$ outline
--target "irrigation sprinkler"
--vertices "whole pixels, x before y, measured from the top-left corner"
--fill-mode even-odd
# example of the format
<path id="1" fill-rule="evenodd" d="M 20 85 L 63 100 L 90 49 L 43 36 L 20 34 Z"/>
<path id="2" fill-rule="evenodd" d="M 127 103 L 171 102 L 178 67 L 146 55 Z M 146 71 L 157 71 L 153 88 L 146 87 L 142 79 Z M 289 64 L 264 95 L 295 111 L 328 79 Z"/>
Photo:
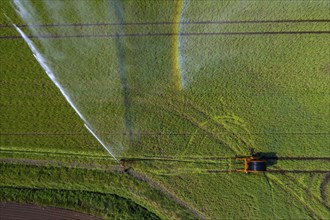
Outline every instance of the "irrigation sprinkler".
<path id="1" fill-rule="evenodd" d="M 236 160 L 240 160 L 244 161 L 244 169 L 241 169 L 233 170 L 233 172 L 237 172 L 254 173 L 262 173 L 267 171 L 266 166 L 266 160 L 263 160 L 258 157 L 254 156 L 250 156 L 248 157 L 237 157 L 233 158 Z"/>

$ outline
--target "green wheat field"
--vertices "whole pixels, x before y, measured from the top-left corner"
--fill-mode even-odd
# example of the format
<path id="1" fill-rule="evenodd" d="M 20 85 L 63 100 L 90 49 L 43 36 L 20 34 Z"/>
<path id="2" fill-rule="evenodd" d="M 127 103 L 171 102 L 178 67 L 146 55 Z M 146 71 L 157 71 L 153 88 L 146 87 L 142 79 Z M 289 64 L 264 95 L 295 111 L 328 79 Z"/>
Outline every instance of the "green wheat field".
<path id="1" fill-rule="evenodd" d="M 15 10 L 15 1 L 3 0 L 1 4 L 0 22 L 1 74 L 0 123 L 0 201 L 27 203 L 70 209 L 107 219 L 328 219 L 330 215 L 330 30 L 330 1 L 229 1 L 203 0 L 179 1 L 146 0 L 98 1 L 94 0 L 28 1 L 27 5 L 34 8 L 35 12 L 30 19 L 39 23 L 30 23 Z M 48 63 L 60 83 L 92 127 L 116 158 L 116 161 L 86 128 L 85 124 L 46 73 L 16 28 L 26 34 Z M 245 174 L 234 171 L 243 167 L 242 163 L 235 160 L 235 156 L 249 156 L 251 149 L 257 152 L 277 156 L 267 167 L 269 172 Z"/>

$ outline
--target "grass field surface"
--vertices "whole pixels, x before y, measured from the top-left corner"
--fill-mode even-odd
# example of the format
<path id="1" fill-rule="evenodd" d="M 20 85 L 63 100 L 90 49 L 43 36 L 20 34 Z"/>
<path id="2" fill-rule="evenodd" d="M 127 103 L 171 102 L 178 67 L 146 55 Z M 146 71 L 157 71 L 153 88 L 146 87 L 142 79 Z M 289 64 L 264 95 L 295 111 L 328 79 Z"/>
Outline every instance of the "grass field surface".
<path id="1" fill-rule="evenodd" d="M 0 46 L 4 52 L 0 60 L 1 70 L 1 128 L 0 132 L 1 200 L 34 203 L 67 208 L 107 218 L 114 216 L 171 219 L 201 218 L 214 219 L 327 219 L 329 215 L 330 129 L 330 49 L 330 3 L 326 1 L 88 1 L 71 1 L 3 1 L 0 19 Z M 230 172 L 243 166 L 232 157 L 248 155 L 252 147 L 257 152 L 271 153 L 277 157 L 276 162 L 268 167 L 269 173 L 248 175 Z M 109 150 L 129 169 L 117 168 L 117 164 L 90 132 L 83 125 L 88 125 Z M 31 52 L 31 44 L 45 61 L 43 69 Z M 45 72 L 45 65 L 51 69 L 55 82 L 50 79 Z M 63 90 L 74 104 L 68 104 L 68 98 L 63 96 Z M 24 40 L 18 30 L 27 35 Z M 51 199 L 51 195 L 57 195 L 56 199 Z M 96 200 L 85 200 L 90 196 Z"/>

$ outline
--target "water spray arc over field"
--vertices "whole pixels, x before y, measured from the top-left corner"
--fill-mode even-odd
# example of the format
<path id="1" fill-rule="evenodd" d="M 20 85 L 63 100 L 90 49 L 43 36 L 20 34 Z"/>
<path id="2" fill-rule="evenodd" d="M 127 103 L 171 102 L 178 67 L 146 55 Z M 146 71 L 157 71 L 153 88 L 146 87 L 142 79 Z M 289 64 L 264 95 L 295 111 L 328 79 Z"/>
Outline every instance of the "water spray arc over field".
<path id="1" fill-rule="evenodd" d="M 83 74 L 77 70 L 71 67 L 71 65 L 81 65 L 83 69 L 87 64 L 80 60 L 79 53 L 82 53 L 80 48 L 89 47 L 93 47 L 94 42 L 81 42 L 71 44 L 76 52 L 77 59 L 71 59 L 66 48 L 65 47 L 71 43 L 60 42 L 56 43 L 41 39 L 39 39 L 32 41 L 23 30 L 12 22 L 11 23 L 29 47 L 35 58 L 51 80 L 59 90 L 69 104 L 74 110 L 84 123 L 86 128 L 115 160 L 118 155 L 113 152 L 113 147 L 115 146 L 110 147 L 110 142 L 112 138 L 106 135 L 99 134 L 108 128 L 95 122 L 98 115 L 103 116 L 104 113 L 99 114 L 91 113 L 89 109 L 91 104 L 86 104 L 85 100 L 97 100 L 99 93 L 92 93 L 95 89 L 92 87 L 89 88 L 88 82 L 96 84 L 100 84 L 100 80 L 98 79 L 86 81 L 89 76 L 87 74 Z M 27 24 L 32 23 L 42 23 L 31 1 L 23 1 L 14 0 L 13 4 L 17 13 Z M 46 8 L 52 11 L 54 7 L 64 7 L 63 5 L 50 2 L 44 2 Z M 26 31 L 33 34 L 41 34 L 43 30 L 39 28 L 31 26 Z M 58 22 L 62 22 L 62 17 L 56 13 L 52 19 L 54 23 Z M 101 107 L 94 107 L 101 109 L 106 105 L 102 103 Z M 117 154 L 121 148 L 118 142 Z M 116 141 L 111 141 L 115 145 Z M 81 91 L 85 91 L 82 95 Z"/>
<path id="2" fill-rule="evenodd" d="M 86 119 L 84 117 L 73 103 L 69 95 L 62 87 L 58 82 L 53 72 L 49 66 L 47 65 L 46 61 L 43 56 L 39 53 L 32 41 L 27 37 L 21 29 L 14 24 L 13 25 L 15 28 L 20 34 L 31 50 L 33 54 L 33 55 L 38 62 L 45 71 L 48 76 L 60 91 L 70 105 L 75 111 L 82 120 L 86 123 L 87 123 Z"/>
<path id="3" fill-rule="evenodd" d="M 100 139 L 87 124 L 89 124 L 89 123 L 73 103 L 69 95 L 62 87 L 58 82 L 53 72 L 49 66 L 47 64 L 44 58 L 38 51 L 31 40 L 25 35 L 23 31 L 14 24 L 13 24 L 15 28 L 20 34 L 31 50 L 34 56 L 38 62 L 45 71 L 49 77 L 56 86 L 60 91 L 70 105 L 75 111 L 85 124 L 84 125 L 87 129 L 100 143 L 112 157 L 116 160 L 117 160 L 115 156 L 109 149 Z"/>

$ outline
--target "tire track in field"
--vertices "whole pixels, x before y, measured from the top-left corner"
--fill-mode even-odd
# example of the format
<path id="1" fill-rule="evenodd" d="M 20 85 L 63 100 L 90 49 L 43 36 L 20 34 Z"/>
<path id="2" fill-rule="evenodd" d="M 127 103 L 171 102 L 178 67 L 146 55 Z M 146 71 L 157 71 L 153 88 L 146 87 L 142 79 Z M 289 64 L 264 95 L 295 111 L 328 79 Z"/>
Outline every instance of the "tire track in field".
<path id="1" fill-rule="evenodd" d="M 295 192 L 299 192 L 300 191 L 296 188 L 301 189 L 306 192 L 307 188 L 304 186 L 292 176 L 290 176 L 290 174 L 299 173 L 304 173 L 323 174 L 330 173 L 330 170 L 327 171 L 323 170 L 314 170 L 310 171 L 302 170 L 290 170 L 292 171 L 284 170 L 275 170 L 275 172 L 273 173 L 281 173 L 285 179 L 281 180 L 277 177 L 272 174 L 268 175 L 268 177 L 271 177 L 275 183 L 285 190 L 287 192 L 297 198 L 297 199 L 305 208 L 308 212 L 311 218 L 316 219 L 324 219 L 323 216 L 327 216 L 328 210 L 329 212 L 329 207 L 324 204 L 321 200 L 321 199 L 311 192 L 311 193 L 307 195 L 310 195 L 310 200 L 308 197 L 307 199 Z M 272 173 L 274 170 L 269 170 L 271 171 L 266 171 Z M 286 183 L 284 182 L 282 181 L 286 181 Z M 320 215 L 321 212 L 321 217 Z"/>
<path id="2" fill-rule="evenodd" d="M 113 158 L 108 155 L 103 155 L 105 156 L 100 155 L 90 154 L 74 153 L 70 152 L 51 152 L 47 151 L 29 150 L 21 150 L 13 149 L 15 150 L 0 149 L 0 153 L 15 153 L 32 154 L 45 155 L 45 156 L 52 155 L 58 155 L 62 157 L 66 156 L 66 157 L 70 156 L 88 158 L 102 159 L 106 159 Z"/>
<path id="3" fill-rule="evenodd" d="M 199 32 L 177 33 L 141 33 L 119 34 L 89 34 L 67 35 L 26 35 L 30 39 L 66 39 L 79 38 L 83 39 L 88 38 L 96 38 L 100 39 L 115 38 L 119 38 L 148 37 L 168 37 L 179 36 L 184 37 L 184 36 L 188 37 L 193 36 L 241 36 L 245 35 L 254 36 L 279 35 L 305 35 L 305 34 L 309 35 L 330 34 L 330 31 L 267 31 L 262 32 Z M 13 39 L 24 39 L 19 35 L 10 36 L 0 36 L 0 40 Z"/>
<path id="4" fill-rule="evenodd" d="M 309 190 L 299 182 L 293 177 L 289 176 L 292 174 L 330 174 L 330 170 L 290 170 L 279 169 L 275 170 L 268 170 L 267 173 L 282 174 L 288 181 L 293 182 L 288 185 L 292 185 L 293 189 L 284 189 L 295 197 L 299 199 L 299 200 L 308 212 L 311 217 L 317 219 L 322 219 L 326 212 L 326 208 L 330 208 L 324 204 L 321 199 L 317 197 L 313 192 L 309 193 L 311 202 L 307 199 L 303 199 L 305 197 L 295 193 L 295 188 L 303 189 L 304 191 Z M 279 159 L 290 160 L 329 160 L 330 158 L 320 157 L 308 157 L 304 158 L 298 157 L 284 157 Z M 205 174 L 205 172 L 212 174 L 220 173 L 224 173 L 236 172 L 231 170 L 199 170 L 198 174 Z M 162 175 L 180 175 L 180 171 L 179 173 L 161 174 Z M 286 187 L 286 184 L 280 187 Z M 226 159 L 225 157 L 220 159 Z M 186 170 L 182 172 L 187 172 Z"/>
<path id="5" fill-rule="evenodd" d="M 48 166 L 65 167 L 69 167 L 73 168 L 76 167 L 83 168 L 88 169 L 86 168 L 97 169 L 108 169 L 116 171 L 123 169 L 122 166 L 116 165 L 107 165 L 103 167 L 99 165 L 85 164 L 72 162 L 68 162 L 53 160 L 46 160 L 48 161 L 42 160 L 31 159 L 13 158 L 0 158 L 0 162 L 12 164 L 22 164 L 40 166 Z M 179 160 L 172 159 L 170 160 L 155 159 L 133 158 L 128 158 L 120 160 L 124 164 L 130 164 L 137 161 L 161 161 L 170 162 L 203 163 L 209 163 L 211 162 L 197 160 L 199 161 Z M 330 170 L 290 170 L 278 169 L 276 170 L 267 170 L 267 173 L 278 173 L 282 174 L 289 173 L 314 173 L 325 174 L 330 173 Z M 210 169 L 204 169 L 205 172 L 210 173 L 224 173 L 237 172 L 234 170 L 226 170 L 216 169 L 218 170 Z M 228 157 L 223 160 L 229 161 Z M 212 164 L 218 164 L 216 163 L 211 163 Z"/>
<path id="6" fill-rule="evenodd" d="M 327 187 L 330 182 L 330 171 L 325 177 L 320 186 L 320 192 L 323 204 L 330 209 L 330 207 L 328 203 L 328 199 L 327 201 L 329 195 L 327 194 L 329 193 L 327 189 Z"/>
<path id="7" fill-rule="evenodd" d="M 266 91 L 254 93 L 256 92 L 249 92 L 245 91 L 243 92 L 235 92 L 235 94 L 246 94 L 250 96 L 252 95 L 256 96 L 275 95 L 326 95 L 324 96 L 330 95 L 330 93 L 328 92 L 315 92 L 309 91 L 303 92 L 299 91 L 295 92 L 264 92 Z M 8 79 L 4 80 L 0 79 L 0 85 L 4 85 L 17 86 L 26 85 L 43 86 L 48 83 L 47 81 L 43 82 L 35 81 L 30 82 L 26 80 L 22 81 L 21 79 Z M 18 96 L 19 97 L 32 97 L 37 96 L 35 97 L 44 96 L 48 96 L 50 95 L 46 93 L 34 92 L 20 92 L 16 93 L 10 93 L 9 92 L 10 96 L 7 95 L 6 97 L 10 97 L 10 98 Z M 198 93 L 194 92 L 195 95 L 219 95 L 219 93 L 217 92 L 211 92 L 199 91 Z M 132 92 L 131 94 L 138 95 L 142 96 L 145 95 L 144 93 L 137 91 Z M 163 95 L 160 93 L 154 92 L 150 92 L 147 94 L 152 95 L 159 96 Z M 3 92 L 3 96 L 6 96 L 5 95 Z"/>
<path id="8" fill-rule="evenodd" d="M 139 101 L 143 104 L 149 104 L 156 105 L 160 108 L 168 112 L 170 112 L 179 117 L 186 120 L 194 126 L 210 136 L 212 138 L 217 141 L 222 145 L 233 152 L 233 153 L 238 154 L 240 153 L 240 149 L 237 149 L 229 144 L 224 138 L 223 136 L 219 136 L 220 133 L 213 130 L 207 127 L 202 125 L 205 121 L 209 121 L 210 120 L 210 116 L 204 114 L 204 112 L 201 112 L 193 106 L 190 106 L 189 111 L 185 111 L 180 104 L 182 104 L 180 99 L 178 102 L 178 97 L 176 100 L 171 97 L 168 99 L 164 97 L 163 98 L 161 102 L 151 102 L 146 99 Z M 215 125 L 215 129 L 225 130 L 229 131 L 224 126 L 218 123 L 217 124 L 213 124 Z M 226 134 L 231 134 L 234 132 L 230 131 Z"/>
<path id="9" fill-rule="evenodd" d="M 293 176 L 290 175 L 294 173 L 283 173 L 290 181 L 295 183 L 294 186 L 298 186 L 297 187 L 306 191 L 310 192 L 310 196 L 314 199 L 315 199 L 318 204 L 322 206 L 323 205 L 324 205 L 322 201 L 318 196 L 311 192 L 307 186 L 305 186 L 300 182 Z M 312 170 L 315 171 L 320 171 L 320 172 L 313 172 L 311 173 L 326 174 L 330 174 L 330 170 L 321 172 L 321 171 L 322 170 Z M 328 208 L 327 206 L 324 207 Z M 300 172 L 295 172 L 298 173 Z"/>
<path id="10" fill-rule="evenodd" d="M 201 160 L 205 161 L 209 160 L 213 161 L 220 160 L 226 160 L 235 159 L 235 157 L 227 157 L 221 156 L 223 157 L 217 156 L 204 157 L 174 156 L 165 156 L 159 155 L 157 156 L 132 157 L 119 158 L 122 160 L 137 161 L 144 161 L 142 160 L 151 161 L 188 161 L 201 161 Z M 82 154 L 66 152 L 51 152 L 43 151 L 45 152 L 34 150 L 16 150 L 18 149 L 12 150 L 0 149 L 0 153 L 19 153 L 32 154 L 49 155 L 72 156 L 85 158 L 104 159 L 109 159 L 109 156 L 105 155 L 104 156 L 100 155 L 86 154 Z M 283 157 L 264 157 L 264 159 L 269 160 L 285 160 L 289 161 L 296 160 L 300 161 L 309 160 L 309 161 L 318 160 L 330 161 L 330 157 L 285 157 L 281 156 Z"/>
<path id="11" fill-rule="evenodd" d="M 120 158 L 121 160 L 138 161 L 179 161 L 183 162 L 188 160 L 189 161 L 201 161 L 201 160 L 205 161 L 212 160 L 210 161 L 223 160 L 227 160 L 234 159 L 234 157 L 220 157 L 216 156 L 202 157 L 191 157 L 187 156 L 183 157 L 179 156 L 166 156 L 161 155 L 157 156 L 153 156 L 135 157 L 126 157 Z M 84 154 L 65 152 L 48 152 L 24 150 L 7 150 L 1 149 L 0 152 L 3 153 L 21 153 L 32 154 L 49 155 L 72 156 L 85 158 L 104 159 L 108 159 L 111 157 L 104 155 L 106 156 L 89 154 Z M 281 156 L 283 157 L 267 157 L 264 159 L 269 160 L 284 160 L 291 161 L 289 160 L 308 161 L 319 160 L 330 161 L 330 157 L 285 157 Z"/>
<path id="12" fill-rule="evenodd" d="M 330 173 L 330 170 L 288 170 L 280 169 L 278 170 L 267 170 L 266 173 L 278 173 L 282 174 L 291 173 L 300 174 L 298 173 L 305 174 L 303 173 L 310 174 L 308 173 L 321 174 L 325 174 Z M 207 170 L 207 172 L 212 173 L 225 173 L 236 172 L 238 171 L 232 170 Z"/>
<path id="13" fill-rule="evenodd" d="M 324 204 L 322 200 L 294 177 L 293 174 L 325 174 L 330 175 L 330 170 L 288 170 L 279 169 L 275 170 L 267 170 L 267 173 L 272 173 L 270 174 L 270 175 L 278 184 L 280 186 L 286 191 L 297 198 L 305 208 L 313 219 L 323 219 L 322 216 L 327 216 L 328 210 L 329 212 L 329 207 L 325 204 Z M 314 158 L 310 157 L 306 157 L 305 160 L 324 160 L 328 161 L 330 158 L 326 157 L 316 157 Z M 304 158 L 298 157 L 284 157 L 281 159 L 288 160 L 296 160 L 300 161 L 305 159 Z M 307 192 L 307 196 L 298 194 L 295 192 L 299 192 L 299 189 Z M 286 179 L 281 180 L 277 177 L 272 174 L 281 174 Z M 286 184 L 282 181 L 287 181 Z"/>
<path id="14" fill-rule="evenodd" d="M 281 156 L 283 157 L 271 157 L 266 159 L 271 159 L 286 160 L 321 160 L 330 161 L 330 157 L 285 157 Z"/>
<path id="15" fill-rule="evenodd" d="M 221 131 L 216 133 L 227 133 L 227 137 L 229 135 L 233 136 L 232 138 L 235 140 L 240 141 L 242 142 L 245 148 L 249 146 L 253 146 L 253 144 L 248 142 L 250 142 L 250 140 L 246 140 L 245 138 L 239 136 L 239 133 L 244 133 L 242 132 L 237 132 L 234 128 L 234 127 L 239 129 L 245 133 L 243 134 L 249 135 L 249 133 L 248 129 L 244 126 L 242 122 L 236 123 L 234 123 L 238 121 L 232 116 L 223 116 L 225 117 L 232 123 L 232 127 L 228 127 L 226 123 L 222 123 L 218 120 L 216 120 L 220 117 L 213 117 L 206 111 L 201 107 L 197 105 L 188 99 L 186 97 L 184 100 L 184 104 L 185 108 L 193 109 L 194 111 L 198 112 L 204 116 L 207 120 L 205 123 L 212 122 L 218 127 L 216 128 L 224 129 Z M 220 108 L 224 108 L 221 104 Z M 245 150 L 249 150 L 247 149 L 242 149 Z"/>
<path id="16" fill-rule="evenodd" d="M 118 165 L 102 165 L 90 163 L 82 163 L 74 161 L 75 162 L 69 162 L 54 160 L 44 160 L 32 159 L 12 158 L 0 158 L 0 165 L 1 163 L 10 164 L 21 164 L 33 166 L 55 167 L 61 168 L 62 167 L 75 168 L 86 169 L 90 169 L 112 171 L 117 171 L 122 169 L 122 167 Z"/>
<path id="17" fill-rule="evenodd" d="M 307 211 L 309 214 L 309 216 L 315 219 L 323 219 L 323 216 L 326 216 L 327 210 L 328 207 L 323 205 L 322 201 L 314 193 L 310 194 L 311 199 L 306 199 L 298 193 L 297 188 L 305 190 L 308 188 L 302 186 L 294 177 L 288 176 L 291 174 L 298 174 L 302 173 L 311 174 L 311 173 L 316 174 L 323 174 L 330 173 L 330 170 L 270 170 L 266 173 L 278 174 L 282 174 L 285 182 L 280 181 L 277 177 L 273 177 L 277 179 L 276 183 L 288 193 L 297 199 Z M 199 170 L 196 174 L 205 174 L 207 173 L 212 174 L 216 174 L 223 173 L 223 174 L 235 172 L 230 170 Z M 163 173 L 151 172 L 157 175 L 181 175 L 183 171 L 183 173 L 188 172 L 184 170 L 181 172 L 167 173 Z"/>
<path id="18" fill-rule="evenodd" d="M 309 206 L 311 213 L 311 217 L 318 219 L 322 219 L 326 218 L 327 214 L 329 213 L 330 209 L 318 196 L 311 192 L 311 196 L 310 198 L 306 198 L 302 195 L 295 194 L 299 197 L 299 201 L 301 201 L 301 203 L 306 204 L 306 209 L 308 205 Z M 283 177 L 285 177 L 284 181 L 288 181 L 288 183 L 283 185 L 283 187 L 284 187 L 295 192 L 299 192 L 300 191 L 296 189 L 302 189 L 305 193 L 308 189 L 293 176 L 290 175 L 294 173 L 283 173 Z M 315 172 L 314 173 L 326 174 L 329 175 L 330 173 L 330 169 L 329 171 L 325 171 Z M 324 218 L 323 218 L 319 216 L 320 212 Z M 317 212 L 318 214 L 315 213 Z"/>
<path id="19" fill-rule="evenodd" d="M 283 190 L 291 195 L 296 198 L 297 201 L 300 202 L 305 209 L 308 213 L 311 218 L 316 219 L 323 219 L 314 212 L 313 207 L 312 207 L 304 201 L 301 198 L 296 192 L 287 185 L 280 180 L 280 179 L 273 175 L 268 175 L 268 178 L 273 180 L 277 185 L 283 189 Z"/>
<path id="20" fill-rule="evenodd" d="M 63 133 L 45 132 L 30 132 L 26 133 L 0 133 L 0 136 L 86 136 L 90 135 L 90 133 L 80 132 L 67 132 Z M 246 135 L 330 135 L 330 133 L 324 132 L 276 132 L 272 133 L 252 132 L 250 133 L 238 132 L 235 134 Z M 160 133 L 154 132 L 140 132 L 138 133 L 132 133 L 133 135 L 150 136 L 182 136 L 199 135 L 203 135 L 207 136 L 209 134 L 200 132 L 198 133 L 164 133 L 158 132 Z M 100 132 L 100 134 L 111 135 L 129 135 L 129 133 L 107 132 Z M 221 134 L 227 134 L 232 132 L 226 131 L 222 131 Z"/>
<path id="21" fill-rule="evenodd" d="M 294 19 L 290 20 L 247 20 L 225 21 L 191 21 L 175 22 L 169 21 L 147 22 L 136 22 L 114 23 L 107 22 L 91 23 L 60 23 L 38 24 L 16 24 L 16 26 L 21 28 L 32 27 L 38 28 L 47 27 L 75 27 L 98 26 L 139 26 L 162 25 L 174 25 L 178 24 L 187 25 L 197 25 L 216 24 L 220 25 L 225 24 L 250 24 L 273 23 L 319 23 L 330 22 L 330 20 L 326 19 L 309 19 L 303 20 Z M 14 28 L 13 25 L 1 25 L 0 23 L 0 28 Z"/>

